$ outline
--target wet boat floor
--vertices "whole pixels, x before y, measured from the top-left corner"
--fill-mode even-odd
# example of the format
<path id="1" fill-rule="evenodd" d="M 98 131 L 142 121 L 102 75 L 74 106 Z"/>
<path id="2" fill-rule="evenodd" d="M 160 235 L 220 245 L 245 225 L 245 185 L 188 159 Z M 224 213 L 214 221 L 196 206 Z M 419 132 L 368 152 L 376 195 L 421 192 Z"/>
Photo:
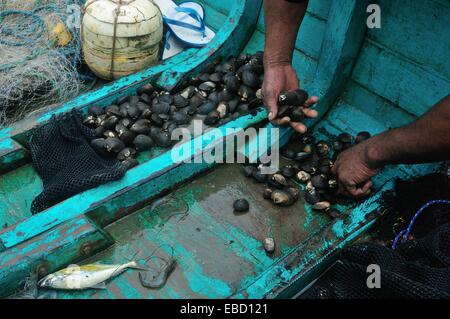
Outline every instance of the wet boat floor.
<path id="1" fill-rule="evenodd" d="M 83 291 L 63 291 L 58 293 L 58 298 L 222 298 L 231 297 L 251 284 L 280 258 L 305 239 L 313 231 L 331 222 L 330 218 L 322 213 L 305 210 L 304 202 L 302 198 L 291 207 L 278 207 L 262 198 L 263 185 L 243 176 L 241 164 L 225 164 L 177 189 L 165 197 L 106 228 L 115 241 L 114 245 L 82 263 L 123 263 L 133 259 L 146 258 L 153 254 L 153 258 L 146 264 L 156 271 L 146 274 L 150 277 L 156 274 L 173 252 L 178 264 L 163 288 L 155 290 L 144 288 L 140 283 L 137 270 L 129 270 L 108 282 L 107 289 L 101 290 L 91 289 Z M 233 201 L 239 198 L 246 198 L 250 203 L 250 210 L 246 213 L 237 214 L 233 212 Z M 270 256 L 265 251 L 261 242 L 267 237 L 275 238 L 276 252 Z"/>

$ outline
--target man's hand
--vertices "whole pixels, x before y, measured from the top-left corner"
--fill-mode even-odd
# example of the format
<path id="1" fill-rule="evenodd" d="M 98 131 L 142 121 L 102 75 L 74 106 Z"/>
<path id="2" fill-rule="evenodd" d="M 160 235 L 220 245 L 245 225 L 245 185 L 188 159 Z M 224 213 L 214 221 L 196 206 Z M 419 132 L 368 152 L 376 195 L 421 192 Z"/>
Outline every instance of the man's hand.
<path id="1" fill-rule="evenodd" d="M 342 152 L 338 157 L 332 169 L 332 173 L 336 176 L 339 184 L 339 190 L 343 195 L 347 195 L 355 197 L 362 197 L 370 194 L 372 185 L 371 178 L 379 172 L 382 167 L 376 167 L 370 159 L 369 148 L 372 141 L 369 139 Z"/>
<path id="2" fill-rule="evenodd" d="M 295 90 L 299 88 L 299 81 L 295 71 L 290 64 L 283 64 L 267 65 L 266 63 L 262 93 L 263 91 L 264 100 L 269 112 L 269 120 L 278 125 L 285 125 L 289 124 L 293 129 L 300 133 L 305 133 L 307 129 L 305 125 L 302 123 L 291 122 L 290 117 L 277 118 L 278 106 L 278 97 L 281 92 L 286 91 Z M 312 118 L 317 117 L 317 111 L 308 108 L 317 102 L 318 98 L 312 95 L 305 103 L 304 108 L 305 106 L 304 112 L 306 116 Z"/>

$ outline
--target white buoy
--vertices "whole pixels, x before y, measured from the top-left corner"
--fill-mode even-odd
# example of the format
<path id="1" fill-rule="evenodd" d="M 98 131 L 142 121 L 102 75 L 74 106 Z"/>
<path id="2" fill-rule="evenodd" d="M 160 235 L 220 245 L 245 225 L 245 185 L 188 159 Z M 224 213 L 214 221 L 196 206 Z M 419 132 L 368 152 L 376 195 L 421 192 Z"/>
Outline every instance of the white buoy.
<path id="1" fill-rule="evenodd" d="M 159 55 L 159 44 L 163 36 L 163 23 L 160 9 L 150 0 L 88 0 L 85 5 L 82 23 L 82 47 L 85 61 L 89 67 L 98 77 L 109 80 L 116 79 L 137 72 L 157 63 Z"/>

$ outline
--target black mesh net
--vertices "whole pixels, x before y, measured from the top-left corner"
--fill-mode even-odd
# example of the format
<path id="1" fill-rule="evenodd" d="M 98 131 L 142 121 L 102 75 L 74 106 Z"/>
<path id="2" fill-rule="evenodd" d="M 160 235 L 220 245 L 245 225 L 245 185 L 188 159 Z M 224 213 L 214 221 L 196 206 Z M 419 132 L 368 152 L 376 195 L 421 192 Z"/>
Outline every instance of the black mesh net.
<path id="1" fill-rule="evenodd" d="M 375 298 L 450 298 L 450 225 L 446 224 L 434 230 L 422 239 L 414 240 L 401 244 L 394 250 L 384 246 L 374 243 L 357 244 L 343 250 L 341 260 L 337 263 L 304 294 L 299 298 L 320 298 L 324 299 L 333 298 L 358 299 Z M 367 281 L 369 274 L 366 269 L 371 264 L 380 265 L 380 288 L 368 288 Z"/>
<path id="2" fill-rule="evenodd" d="M 110 181 L 119 179 L 125 175 L 126 168 L 115 159 L 103 158 L 95 152 L 88 142 L 94 137 L 92 130 L 82 124 L 82 117 L 79 112 L 74 111 L 52 118 L 49 123 L 37 129 L 33 134 L 29 143 L 34 167 L 42 179 L 44 188 L 43 192 L 34 199 L 31 208 L 33 214 L 40 212 L 57 203 L 74 195 Z"/>

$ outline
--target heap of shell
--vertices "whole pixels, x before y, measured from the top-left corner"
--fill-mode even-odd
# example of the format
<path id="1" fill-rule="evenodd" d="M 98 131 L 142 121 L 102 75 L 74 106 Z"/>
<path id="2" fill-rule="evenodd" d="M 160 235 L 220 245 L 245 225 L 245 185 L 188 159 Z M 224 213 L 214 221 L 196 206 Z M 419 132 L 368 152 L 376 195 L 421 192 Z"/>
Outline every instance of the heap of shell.
<path id="1" fill-rule="evenodd" d="M 135 95 L 121 97 L 108 107 L 92 106 L 88 109 L 88 114 L 83 123 L 95 131 L 95 139 L 91 141 L 92 147 L 103 156 L 115 157 L 128 168 L 135 167 L 138 163 L 136 158 L 139 152 L 147 151 L 156 146 L 167 148 L 173 144 L 171 137 L 173 130 L 180 126 L 188 126 L 195 115 L 197 119 L 202 119 L 204 124 L 210 126 L 219 126 L 250 112 L 261 105 L 261 88 L 264 70 L 263 63 L 263 52 L 258 52 L 252 55 L 242 54 L 236 58 L 231 58 L 223 63 L 214 62 L 206 66 L 203 72 L 190 78 L 186 86 L 174 93 L 160 90 L 149 84 L 145 84 L 137 90 Z"/>
<path id="2" fill-rule="evenodd" d="M 338 218 L 341 213 L 332 207 L 340 198 L 337 193 L 338 189 L 338 184 L 331 173 L 334 161 L 341 152 L 349 148 L 353 145 L 370 138 L 370 133 L 364 131 L 359 133 L 354 137 L 347 133 L 343 133 L 329 141 L 323 140 L 316 141 L 314 137 L 310 135 L 304 135 L 294 134 L 288 144 L 281 149 L 281 155 L 293 163 L 282 167 L 276 174 L 261 174 L 262 165 L 245 165 L 243 171 L 245 176 L 253 179 L 259 183 L 263 183 L 267 186 L 263 192 L 263 198 L 270 200 L 276 205 L 283 206 L 289 206 L 294 204 L 298 200 L 300 193 L 299 185 L 300 186 L 305 200 L 314 210 L 327 212 L 332 218 Z M 302 99 L 307 99 L 306 94 L 302 93 Z"/>

